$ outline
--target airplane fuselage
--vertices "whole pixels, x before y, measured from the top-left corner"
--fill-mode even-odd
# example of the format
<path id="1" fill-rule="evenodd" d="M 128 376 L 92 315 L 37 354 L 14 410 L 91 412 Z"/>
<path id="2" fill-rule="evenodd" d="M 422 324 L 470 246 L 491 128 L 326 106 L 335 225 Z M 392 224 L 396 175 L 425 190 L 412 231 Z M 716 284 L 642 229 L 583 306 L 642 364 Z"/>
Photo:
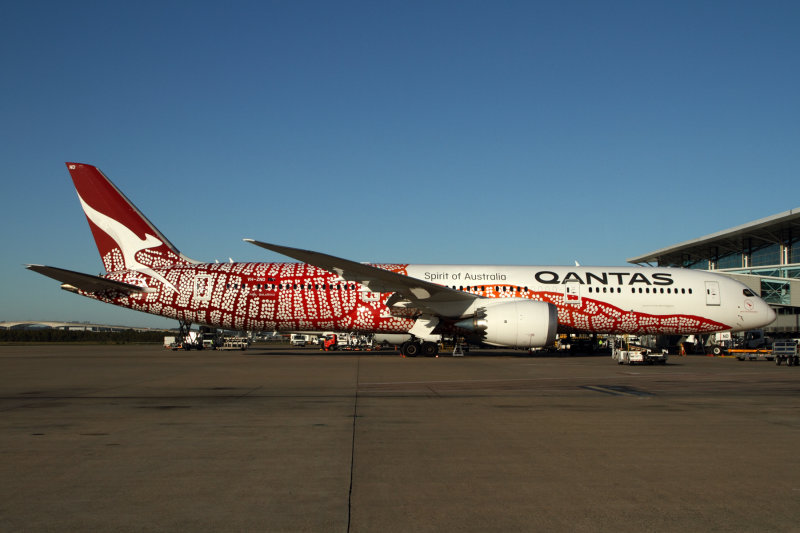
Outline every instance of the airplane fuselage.
<path id="1" fill-rule="evenodd" d="M 617 334 L 672 334 L 747 330 L 763 324 L 765 315 L 772 312 L 765 303 L 737 281 L 704 271 L 638 267 L 601 267 L 373 264 L 380 268 L 449 287 L 488 299 L 523 299 L 553 303 L 558 309 L 558 330 Z M 386 306 L 392 293 L 373 292 L 361 284 L 347 281 L 325 270 L 303 263 L 254 263 L 189 264 L 155 270 L 156 276 L 131 270 L 106 274 L 106 278 L 148 288 L 153 291 L 123 295 L 112 291 L 81 294 L 133 309 L 186 321 L 230 329 L 292 331 L 346 331 L 405 333 L 413 326 L 416 316 L 401 308 Z M 157 278 L 167 279 L 168 284 L 160 283 Z"/>

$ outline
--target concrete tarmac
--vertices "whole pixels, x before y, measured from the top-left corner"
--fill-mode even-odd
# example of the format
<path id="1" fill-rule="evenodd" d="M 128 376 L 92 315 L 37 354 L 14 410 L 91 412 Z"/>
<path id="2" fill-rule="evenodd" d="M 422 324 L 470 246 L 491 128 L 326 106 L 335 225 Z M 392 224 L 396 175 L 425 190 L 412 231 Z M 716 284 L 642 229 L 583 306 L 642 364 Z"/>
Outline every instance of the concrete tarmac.
<path id="1" fill-rule="evenodd" d="M 256 347 L 246 352 L 171 352 L 155 346 L 0 345 L 0 531 L 354 531 L 800 531 L 800 368 L 706 357 L 673 357 L 667 366 L 620 367 L 608 357 L 520 357 L 521 352 L 475 351 L 462 358 L 402 358 L 393 354 L 326 354 L 310 349 Z"/>

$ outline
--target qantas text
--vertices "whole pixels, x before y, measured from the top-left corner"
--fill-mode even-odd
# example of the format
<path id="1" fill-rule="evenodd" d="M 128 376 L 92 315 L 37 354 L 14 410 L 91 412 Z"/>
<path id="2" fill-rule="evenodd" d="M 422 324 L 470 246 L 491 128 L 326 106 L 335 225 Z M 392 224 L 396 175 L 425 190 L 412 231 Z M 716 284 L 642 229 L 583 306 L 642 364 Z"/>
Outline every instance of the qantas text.
<path id="1" fill-rule="evenodd" d="M 559 284 L 568 283 L 591 284 L 595 283 L 605 285 L 609 284 L 609 280 L 620 285 L 633 285 L 639 283 L 650 285 L 672 285 L 674 281 L 669 273 L 654 273 L 649 276 L 643 273 L 619 272 L 605 272 L 598 274 L 590 272 L 581 273 L 569 272 L 561 278 L 558 273 L 551 271 L 540 271 L 535 274 L 535 278 L 539 283 L 546 284 Z"/>

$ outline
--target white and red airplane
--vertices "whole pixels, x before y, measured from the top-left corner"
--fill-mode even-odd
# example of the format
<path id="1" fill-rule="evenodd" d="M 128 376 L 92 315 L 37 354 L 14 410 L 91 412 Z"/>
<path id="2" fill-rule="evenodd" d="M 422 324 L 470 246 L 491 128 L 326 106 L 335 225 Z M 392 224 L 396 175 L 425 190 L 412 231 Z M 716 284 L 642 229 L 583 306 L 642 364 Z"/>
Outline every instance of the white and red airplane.
<path id="1" fill-rule="evenodd" d="M 632 267 L 364 264 L 316 252 L 245 239 L 249 242 L 302 262 L 260 263 L 203 263 L 184 257 L 144 215 L 94 165 L 66 163 L 102 259 L 107 274 L 96 276 L 43 265 L 26 265 L 30 269 L 60 281 L 63 289 L 108 303 L 179 320 L 183 328 L 191 323 L 234 330 L 299 332 L 314 331 L 356 332 L 400 336 L 404 355 L 435 354 L 438 349 L 434 341 L 443 333 L 468 335 L 487 344 L 512 347 L 541 347 L 552 343 L 557 332 L 587 332 L 613 334 L 697 334 L 755 329 L 773 322 L 776 313 L 745 285 L 714 273 L 683 269 Z"/>

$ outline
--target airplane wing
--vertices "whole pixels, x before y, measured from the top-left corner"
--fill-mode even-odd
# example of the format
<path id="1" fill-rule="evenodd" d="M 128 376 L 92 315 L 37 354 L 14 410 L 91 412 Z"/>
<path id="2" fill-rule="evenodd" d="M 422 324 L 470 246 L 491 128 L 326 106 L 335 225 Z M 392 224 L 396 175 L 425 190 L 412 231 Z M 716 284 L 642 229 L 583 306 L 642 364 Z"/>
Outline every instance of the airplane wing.
<path id="1" fill-rule="evenodd" d="M 151 288 L 143 288 L 139 286 L 111 280 L 101 277 L 59 268 L 41 265 L 29 264 L 26 268 L 51 278 L 78 289 L 88 292 L 98 292 L 106 290 L 113 290 L 129 294 L 132 293 L 151 292 L 155 290 Z"/>
<path id="2" fill-rule="evenodd" d="M 360 263 L 318 252 L 261 242 L 251 239 L 243 239 L 247 242 L 312 265 L 335 274 L 346 280 L 364 284 L 370 291 L 395 293 L 386 304 L 391 306 L 412 307 L 444 317 L 459 317 L 479 296 L 456 290 L 447 287 L 382 269 L 368 264 Z"/>

